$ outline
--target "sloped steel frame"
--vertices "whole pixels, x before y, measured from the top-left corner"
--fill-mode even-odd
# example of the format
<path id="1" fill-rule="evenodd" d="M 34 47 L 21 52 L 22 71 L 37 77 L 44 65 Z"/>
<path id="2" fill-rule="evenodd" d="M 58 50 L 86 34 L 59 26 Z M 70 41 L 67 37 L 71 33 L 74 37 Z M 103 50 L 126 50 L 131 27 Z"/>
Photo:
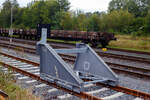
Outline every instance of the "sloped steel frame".
<path id="1" fill-rule="evenodd" d="M 75 49 L 54 49 L 49 45 L 46 43 L 47 39 L 47 29 L 45 28 L 41 28 L 42 38 L 37 44 L 37 52 L 40 56 L 40 77 L 45 80 L 47 80 L 53 83 L 55 83 L 61 86 L 74 91 L 77 92 L 81 92 L 83 89 L 83 85 L 88 84 L 95 83 L 99 82 L 115 86 L 116 85 L 118 84 L 118 77 L 108 66 L 101 58 L 101 57 L 97 55 L 95 51 L 89 46 L 86 44 L 82 44 L 84 43 L 77 44 Z M 58 54 L 59 53 L 68 54 L 76 54 L 76 60 L 73 68 L 62 59 Z M 87 79 L 92 81 L 86 82 L 85 82 L 81 79 Z"/>

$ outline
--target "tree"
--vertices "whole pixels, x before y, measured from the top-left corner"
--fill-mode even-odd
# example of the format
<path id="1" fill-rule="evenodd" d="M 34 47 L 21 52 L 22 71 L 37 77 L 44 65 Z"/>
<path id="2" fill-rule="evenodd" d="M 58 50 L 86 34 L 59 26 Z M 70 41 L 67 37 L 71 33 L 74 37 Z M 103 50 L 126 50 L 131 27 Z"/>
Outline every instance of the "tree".
<path id="1" fill-rule="evenodd" d="M 150 0 L 112 0 L 109 4 L 109 10 L 110 12 L 114 10 L 121 10 L 119 9 L 127 10 L 131 13 L 135 15 L 137 17 L 142 16 L 140 17 L 145 16 L 146 16 L 150 5 Z"/>
<path id="2" fill-rule="evenodd" d="M 49 0 L 45 1 L 38 1 L 30 3 L 30 5 L 28 5 L 28 7 L 24 9 L 23 18 L 22 16 L 23 20 L 23 21 L 26 27 L 28 26 L 32 28 L 36 28 L 37 24 L 40 23 L 47 24 L 51 23 L 53 26 L 53 22 L 52 22 L 54 18 L 53 17 L 58 10 L 58 6 L 56 2 L 56 0 Z"/>
<path id="3" fill-rule="evenodd" d="M 66 12 L 67 11 L 70 9 L 70 4 L 68 0 L 57 0 L 59 6 L 60 12 L 62 10 Z"/>
<path id="4" fill-rule="evenodd" d="M 73 22 L 71 13 L 69 12 L 64 12 L 62 20 L 61 19 L 60 25 L 61 25 L 63 30 L 72 30 L 73 29 L 73 25 L 72 22 Z"/>
<path id="5" fill-rule="evenodd" d="M 77 29 L 75 30 L 82 31 L 87 31 L 87 27 L 88 21 L 86 16 L 84 15 L 86 14 L 80 13 L 77 17 L 75 25 L 76 24 L 77 25 Z"/>
<path id="6" fill-rule="evenodd" d="M 8 27 L 6 28 L 10 27 L 10 21 L 11 13 L 11 9 L 12 7 L 13 19 L 13 23 L 17 18 L 16 13 L 17 15 L 19 5 L 17 1 L 18 0 L 14 0 L 11 2 L 10 0 L 6 0 L 3 4 L 3 8 L 1 9 L 0 16 L 0 22 L 2 27 Z"/>
<path id="7" fill-rule="evenodd" d="M 101 22 L 103 26 L 102 27 L 103 29 L 102 30 L 113 32 L 123 32 L 128 33 L 129 29 L 128 31 L 128 27 L 133 23 L 133 19 L 134 19 L 133 15 L 127 11 L 121 10 L 115 10 L 117 11 L 113 11 L 107 14 L 102 15 L 101 21 L 103 22 Z"/>
<path id="8" fill-rule="evenodd" d="M 13 0 L 12 3 L 12 4 L 14 8 L 18 8 L 19 6 L 18 1 L 17 0 Z"/>
<path id="9" fill-rule="evenodd" d="M 144 31 L 148 34 L 150 35 L 150 11 L 149 9 L 148 14 L 146 17 L 145 26 L 144 25 L 145 29 Z"/>
<path id="10" fill-rule="evenodd" d="M 25 9 L 21 9 L 23 10 L 22 13 L 23 13 L 21 18 L 22 22 L 20 24 L 22 23 L 25 27 L 29 27 L 32 28 L 33 24 L 32 26 L 33 22 L 32 24 L 32 15 L 33 17 L 32 12 L 30 9 L 31 8 L 23 8 Z"/>
<path id="11" fill-rule="evenodd" d="M 89 17 L 88 22 L 88 31 L 100 31 L 100 22 L 101 24 L 100 20 L 100 16 L 97 15 L 97 14 L 93 14 Z"/>
<path id="12" fill-rule="evenodd" d="M 129 0 L 112 0 L 109 4 L 109 9 L 108 7 L 109 11 L 111 11 L 118 10 L 126 8 L 127 4 Z"/>
<path id="13" fill-rule="evenodd" d="M 28 6 L 24 8 L 22 8 L 19 10 L 23 12 L 19 12 L 17 13 L 20 14 L 22 13 L 22 19 L 18 19 L 21 20 L 22 20 L 24 26 L 27 27 L 36 28 L 36 27 L 38 23 L 51 24 L 53 30 L 54 29 L 61 29 L 62 27 L 60 26 L 60 22 L 63 16 L 63 12 L 68 11 L 70 2 L 69 4 L 68 0 L 48 0 L 44 1 L 34 1 L 28 4 Z M 18 23 L 18 22 L 19 21 L 15 22 Z"/>
<path id="14" fill-rule="evenodd" d="M 47 1 L 46 2 L 46 3 L 48 11 L 48 17 L 50 20 L 50 24 L 52 25 L 52 29 L 60 29 L 60 22 L 63 15 L 63 11 L 62 10 L 60 11 L 58 2 L 55 0 L 49 0 Z"/>
<path id="15" fill-rule="evenodd" d="M 13 0 L 12 5 L 11 3 L 12 7 L 13 19 L 13 25 L 15 25 L 17 20 L 19 20 L 21 18 L 21 14 L 19 14 L 20 8 L 19 9 L 19 5 L 17 1 L 18 0 Z"/>
<path id="16" fill-rule="evenodd" d="M 6 0 L 3 4 L 3 7 L 0 14 L 1 19 L 0 20 L 2 28 L 3 27 L 10 27 L 10 19 L 11 9 L 11 5 L 12 7 L 10 0 Z"/>

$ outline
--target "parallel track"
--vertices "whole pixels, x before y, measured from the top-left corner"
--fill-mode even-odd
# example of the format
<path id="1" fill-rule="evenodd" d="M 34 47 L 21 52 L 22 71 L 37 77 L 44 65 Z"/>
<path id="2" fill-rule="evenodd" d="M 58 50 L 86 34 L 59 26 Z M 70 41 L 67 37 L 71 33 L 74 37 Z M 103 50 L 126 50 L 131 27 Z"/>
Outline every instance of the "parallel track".
<path id="1" fill-rule="evenodd" d="M 45 80 L 41 79 L 39 75 L 34 74 L 30 72 L 28 72 L 19 68 L 16 67 L 16 66 L 9 64 L 6 63 L 2 61 L 0 61 L 0 63 L 1 65 L 14 71 L 20 73 L 24 75 L 32 78 L 33 79 L 37 80 L 41 82 L 49 85 L 53 87 L 67 92 L 68 93 L 76 96 L 83 99 L 94 100 L 102 100 L 102 99 L 88 94 L 84 92 L 77 93 L 68 89 L 58 86 L 56 83 L 51 83 Z M 17 57 L 2 53 L 0 53 L 0 54 L 8 57 L 11 58 L 22 61 L 23 62 L 24 62 L 35 65 L 39 65 L 39 64 L 34 62 L 22 59 Z"/>
<path id="2" fill-rule="evenodd" d="M 150 77 L 150 69 L 146 69 L 137 67 L 124 65 L 111 63 L 110 62 L 106 62 L 110 67 L 112 70 L 118 73 L 124 74 L 123 73 L 127 75 L 133 76 L 144 79 L 148 79 L 149 81 Z M 73 56 L 68 55 L 60 54 L 63 58 L 64 60 L 74 63 L 75 61 L 75 57 Z M 149 74 L 146 74 L 147 73 Z"/>
<path id="3" fill-rule="evenodd" d="M 106 62 L 107 64 L 111 66 L 111 67 L 115 72 L 122 73 L 133 76 L 140 78 L 147 79 L 149 80 L 150 78 L 150 69 L 146 69 L 141 67 L 142 68 L 138 67 L 130 66 L 120 64 L 116 64 L 108 62 Z M 20 46 L 16 47 L 16 45 L 0 44 L 0 46 L 9 48 L 17 50 L 22 52 L 26 52 L 34 54 L 36 54 L 36 50 L 33 48 L 26 47 Z M 66 60 L 73 63 L 75 62 L 76 57 L 71 55 L 60 54 L 64 59 L 65 60 Z M 114 55 L 108 55 L 109 57 Z M 98 55 L 102 56 L 101 54 Z"/>
<path id="4" fill-rule="evenodd" d="M 146 52 L 131 50 L 122 49 L 116 48 L 108 48 L 109 50 L 118 51 L 132 53 L 141 54 L 150 55 L 150 52 Z M 28 40 L 20 39 L 15 39 L 14 37 L 13 42 L 17 42 L 25 44 L 36 45 L 37 41 Z M 65 43 L 61 42 L 56 42 L 52 41 L 54 42 L 50 42 L 48 43 L 62 44 L 63 45 L 64 44 L 69 46 L 61 46 L 61 48 L 69 48 L 70 46 L 72 46 L 70 47 L 75 46 L 75 44 L 67 43 L 63 42 Z M 10 38 L 4 37 L 0 37 L 1 40 L 9 41 Z M 59 47 L 60 49 L 60 44 Z M 94 49 L 96 49 L 95 47 Z"/>
<path id="5" fill-rule="evenodd" d="M 8 94 L 7 94 L 4 92 L 0 90 L 0 99 L 8 98 Z"/>
<path id="6" fill-rule="evenodd" d="M 95 100 L 100 100 L 102 99 L 88 94 L 84 92 L 78 93 L 72 91 L 59 86 L 58 87 L 56 83 L 51 83 L 47 81 L 40 78 L 39 75 L 36 75 L 32 73 L 26 71 L 16 67 L 11 64 L 6 63 L 2 61 L 0 61 L 0 64 L 8 68 L 12 69 L 12 70 L 20 73 L 27 76 L 32 77 L 30 78 L 43 82 L 41 83 L 45 83 L 49 85 L 64 91 L 66 91 L 66 92 L 79 97 L 84 99 Z M 135 90 L 120 86 L 114 86 L 116 87 L 106 85 L 101 83 L 97 83 L 96 85 L 98 86 L 102 86 L 112 89 L 116 91 L 125 93 L 131 95 L 138 97 L 143 98 L 147 100 L 150 100 L 150 94 Z M 10 55 L 6 54 L 1 52 L 0 55 L 2 55 L 9 58 L 13 59 L 17 59 L 15 60 L 23 62 L 37 66 L 39 65 L 38 63 L 27 60 L 20 58 Z M 86 81 L 88 81 L 87 79 Z"/>
<path id="7" fill-rule="evenodd" d="M 107 64 L 111 66 L 111 67 L 114 71 L 123 73 L 133 75 L 131 76 L 135 76 L 143 78 L 143 77 L 147 79 L 150 79 L 150 73 L 150 69 L 138 68 L 136 67 L 123 65 L 111 63 L 110 62 L 106 62 Z M 146 94 L 142 92 L 134 90 L 119 86 L 115 87 L 110 86 L 98 83 L 97 85 L 108 87 L 117 91 L 126 93 L 127 94 L 133 95 L 139 97 L 141 97 L 147 100 L 150 100 L 150 94 Z M 7 47 L 8 49 L 8 47 L 12 49 L 15 49 L 19 51 L 32 53 L 35 54 L 35 49 L 30 48 L 26 47 L 28 48 L 23 48 L 23 46 L 20 46 L 16 47 L 16 45 L 0 44 L 0 46 Z M 74 63 L 75 57 L 76 56 L 66 55 L 60 55 L 62 56 L 64 60 Z M 35 66 L 39 66 L 39 64 L 34 62 L 31 62 L 27 60 L 25 60 L 21 58 L 13 58 L 16 59 L 21 60 L 21 61 L 35 65 Z M 7 54 L 1 53 L 0 54 L 11 57 L 12 58 L 14 57 Z M 149 60 L 148 59 L 144 59 L 144 62 L 149 63 Z M 33 76 L 33 79 L 37 79 L 38 81 L 39 77 Z M 138 58 L 138 61 L 143 62 L 143 60 Z M 1 62 L 2 64 L 7 66 L 7 67 L 11 67 L 13 66 L 8 66 L 7 65 Z M 108 57 L 114 56 L 115 59 L 115 55 L 108 55 Z M 133 60 L 137 61 L 136 58 L 132 58 L 131 60 Z M 29 73 L 25 74 L 25 75 L 29 76 Z M 107 54 L 105 54 L 103 55 L 107 56 Z M 99 98 L 95 97 L 97 98 L 95 99 L 101 99 Z M 61 47 L 57 47 L 55 48 L 59 48 Z M 149 74 L 145 74 L 145 73 L 149 73 Z M 77 96 L 79 95 L 74 94 Z M 82 98 L 86 97 L 84 96 L 85 97 L 80 97 Z M 72 91 L 71 94 L 73 94 Z M 127 59 L 129 60 L 128 57 Z M 117 56 L 116 58 L 118 58 Z"/>
<path id="8" fill-rule="evenodd" d="M 95 49 L 98 54 L 103 57 L 118 58 L 116 59 L 128 60 L 142 63 L 146 63 L 150 64 L 150 59 L 146 58 L 142 58 L 138 57 L 124 55 L 109 53 L 99 52 L 99 51 Z M 112 50 L 119 51 L 120 50 L 120 51 L 133 53 L 142 54 L 150 55 L 150 53 L 146 52 L 131 51 L 127 50 L 118 49 L 109 49 Z M 22 41 L 14 40 L 15 43 L 20 42 L 18 43 L 26 44 L 30 45 L 29 44 L 32 46 L 35 46 L 36 44 L 36 42 L 34 41 L 30 42 L 32 41 Z M 34 50 L 36 49 L 34 48 L 25 47 L 21 46 L 12 44 L 9 46 L 14 46 L 18 48 L 24 48 L 25 51 L 27 49 Z M 68 47 L 62 46 L 58 45 L 60 46 L 56 45 L 51 45 L 52 47 L 57 48 L 70 48 Z M 1 46 L 10 45 L 8 43 L 4 42 L 2 43 L 4 44 L 0 43 Z M 6 40 L 8 41 L 7 38 Z"/>

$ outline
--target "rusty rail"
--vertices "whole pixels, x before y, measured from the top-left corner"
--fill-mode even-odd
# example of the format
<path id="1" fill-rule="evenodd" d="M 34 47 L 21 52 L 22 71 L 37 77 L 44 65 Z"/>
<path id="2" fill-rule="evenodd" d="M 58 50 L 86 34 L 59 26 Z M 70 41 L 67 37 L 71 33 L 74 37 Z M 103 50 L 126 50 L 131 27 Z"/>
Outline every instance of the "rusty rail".
<path id="1" fill-rule="evenodd" d="M 97 51 L 98 55 L 105 57 L 115 58 L 119 59 L 128 60 L 135 61 L 139 62 L 146 63 L 150 64 L 150 59 L 137 57 L 129 56 L 125 55 L 121 55 L 109 53 L 98 52 Z"/>
<path id="2" fill-rule="evenodd" d="M 143 92 L 135 90 L 120 86 L 113 87 L 111 86 L 99 83 L 96 85 L 102 85 L 106 87 L 108 87 L 116 91 L 123 92 L 127 94 L 139 97 L 150 100 L 150 94 Z M 60 88 L 62 87 L 56 86 L 55 82 L 54 84 L 52 83 L 50 83 L 44 80 L 40 79 L 40 77 L 31 73 L 24 71 L 10 65 L 6 64 L 2 62 L 0 62 L 2 64 L 7 67 L 12 68 L 16 71 L 23 74 L 33 78 L 40 81 L 48 84 L 59 89 Z M 1 53 L 0 54 L 1 54 L 5 56 L 11 57 L 11 58 L 22 61 L 23 62 L 24 62 L 38 66 L 40 65 L 38 63 L 27 60 L 25 60 L 21 58 L 15 57 L 7 54 Z M 67 91 L 70 93 L 77 96 L 83 95 L 82 96 L 81 98 L 88 98 L 92 99 L 90 98 L 95 98 L 95 100 L 96 100 L 100 99 L 96 97 L 92 97 L 83 92 L 80 93 L 82 94 L 75 93 L 75 94 L 71 91 L 64 88 L 61 89 Z M 70 62 L 70 59 L 69 60 Z"/>
<path id="3" fill-rule="evenodd" d="M 150 94 L 144 93 L 145 92 L 135 91 L 137 90 L 132 91 L 132 89 L 124 88 L 122 87 L 121 89 L 123 90 L 119 90 L 118 87 L 114 87 L 111 89 L 113 89 L 117 91 L 126 91 L 125 93 L 132 95 L 136 96 L 150 99 Z M 23 58 L 17 58 L 16 56 L 16 58 L 7 54 L 0 53 L 1 54 L 2 54 L 6 56 L 13 57 L 15 59 L 20 60 L 24 62 L 32 64 L 36 66 L 39 66 L 39 64 L 31 61 L 22 59 Z M 74 62 L 73 58 L 76 58 L 72 56 L 69 56 L 73 59 L 68 59 L 65 57 L 63 58 L 66 59 L 68 62 L 68 60 L 72 62 Z M 66 56 L 67 55 L 63 55 L 61 56 Z M 33 52 L 35 52 L 34 50 Z M 121 87 L 120 85 L 119 87 Z M 127 90 L 127 89 L 128 89 L 129 90 Z M 135 95 L 135 94 L 136 94 L 137 95 Z"/>
<path id="4" fill-rule="evenodd" d="M 0 90 L 0 100 L 4 100 L 8 98 L 8 95 L 4 92 Z"/>
<path id="5" fill-rule="evenodd" d="M 20 69 L 13 66 L 0 61 L 0 64 L 8 68 L 12 69 L 12 70 L 27 76 L 32 77 L 30 78 L 43 82 L 41 83 L 45 83 L 56 88 L 67 92 L 78 97 L 83 98 L 81 99 L 95 100 L 102 100 L 102 99 L 95 96 L 90 95 L 84 92 L 82 92 L 78 93 L 65 88 L 59 86 L 55 83 L 50 83 L 49 81 L 41 79 L 40 76 L 36 75 L 26 71 Z"/>
<path id="6" fill-rule="evenodd" d="M 116 48 L 108 48 L 109 50 L 118 51 L 132 53 L 141 54 L 150 55 L 150 52 L 137 51 L 133 50 L 122 49 Z M 22 39 L 23 40 L 19 39 L 13 39 L 13 42 L 17 42 L 25 44 L 36 45 L 36 42 L 38 41 L 34 41 L 30 40 L 30 41 Z M 74 44 L 71 45 L 71 43 L 67 43 L 57 42 L 52 41 L 52 43 L 60 44 L 64 44 L 74 46 Z M 1 40 L 5 41 L 9 41 L 9 38 L 1 38 Z M 69 48 L 67 46 L 64 48 Z M 51 43 L 50 41 L 49 43 Z M 64 47 L 64 46 L 63 45 L 63 47 Z"/>
<path id="7" fill-rule="evenodd" d="M 150 94 L 146 93 L 140 91 L 127 88 L 126 87 L 118 86 L 113 87 L 113 86 L 103 84 L 99 83 L 97 83 L 97 85 L 107 87 L 116 91 L 122 92 L 127 94 L 132 95 L 137 97 L 144 98 L 144 100 L 150 100 Z"/>
<path id="8" fill-rule="evenodd" d="M 135 76 L 141 78 L 141 77 L 146 79 L 150 79 L 150 75 L 148 74 L 144 74 L 144 72 L 150 72 L 150 70 L 148 69 L 138 68 L 136 67 L 123 65 L 111 63 L 109 62 L 105 62 L 109 65 L 118 66 L 116 67 L 111 67 L 114 71 L 119 72 L 126 73 L 124 74 L 129 74 L 133 76 Z M 0 54 L 13 58 L 17 60 L 21 60 L 19 61 L 25 62 L 31 64 L 35 66 L 39 66 L 39 64 L 35 62 L 32 61 L 31 63 L 29 60 L 20 58 L 13 56 L 0 52 Z M 74 63 L 75 61 L 75 56 L 68 55 L 60 54 L 65 61 L 68 61 Z M 133 69 L 138 71 L 142 71 L 143 73 L 136 72 L 132 71 L 126 69 L 126 70 L 121 69 L 118 67 L 132 69 L 133 71 Z"/>
<path id="9" fill-rule="evenodd" d="M 96 51 L 100 56 L 107 57 L 115 58 L 120 59 L 129 60 L 136 61 L 144 63 L 146 63 L 150 64 L 150 59 L 137 57 L 130 56 L 124 55 L 114 54 L 110 53 L 106 53 L 100 52 L 97 50 Z M 9 44 L 9 48 L 13 48 L 14 49 L 13 45 L 14 46 L 19 48 L 23 48 L 25 52 L 34 53 L 36 52 L 34 52 L 35 48 L 33 48 L 25 47 L 12 44 L 10 46 L 9 43 L 2 43 L 4 44 L 0 44 L 0 46 L 7 47 L 8 47 Z M 60 47 L 55 45 L 51 45 L 52 47 L 59 48 L 63 48 L 61 45 Z M 127 53 L 127 50 L 123 50 L 121 51 L 126 51 Z M 143 54 L 147 54 L 146 52 Z M 64 48 L 66 48 L 65 46 Z M 150 54 L 149 52 L 148 55 L 149 54 Z"/>

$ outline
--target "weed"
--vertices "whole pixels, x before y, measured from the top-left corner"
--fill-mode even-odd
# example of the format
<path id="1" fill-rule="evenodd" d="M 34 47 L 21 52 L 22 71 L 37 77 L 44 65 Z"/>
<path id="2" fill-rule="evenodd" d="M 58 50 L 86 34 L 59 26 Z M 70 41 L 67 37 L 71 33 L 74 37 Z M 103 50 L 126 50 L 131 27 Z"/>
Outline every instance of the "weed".
<path id="1" fill-rule="evenodd" d="M 141 51 L 150 52 L 150 44 L 149 46 L 150 42 L 150 38 L 148 37 L 135 37 L 127 35 L 116 35 L 117 39 L 117 41 L 111 41 L 110 43 L 110 47 L 116 48 L 120 48 L 134 50 Z"/>
<path id="2" fill-rule="evenodd" d="M 41 100 L 41 98 L 37 97 L 36 97 L 32 94 L 32 90 L 30 89 L 26 90 L 21 88 L 16 84 L 14 80 L 16 79 L 12 76 L 12 71 L 10 68 L 7 73 L 5 73 L 3 72 L 1 66 L 0 68 L 0 89 L 6 93 L 8 94 L 9 98 L 9 100 Z"/>

